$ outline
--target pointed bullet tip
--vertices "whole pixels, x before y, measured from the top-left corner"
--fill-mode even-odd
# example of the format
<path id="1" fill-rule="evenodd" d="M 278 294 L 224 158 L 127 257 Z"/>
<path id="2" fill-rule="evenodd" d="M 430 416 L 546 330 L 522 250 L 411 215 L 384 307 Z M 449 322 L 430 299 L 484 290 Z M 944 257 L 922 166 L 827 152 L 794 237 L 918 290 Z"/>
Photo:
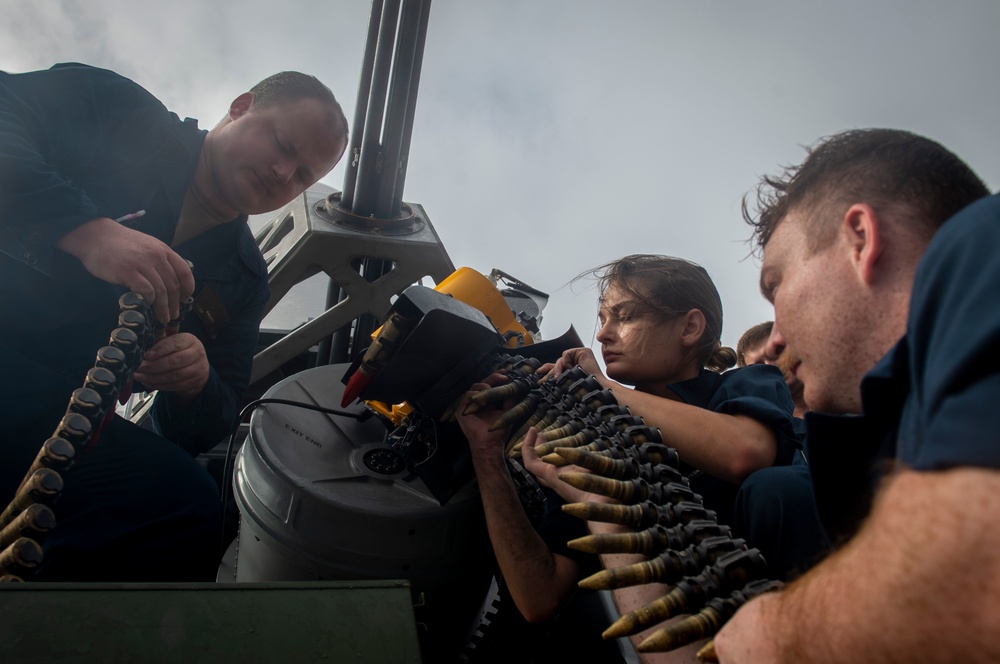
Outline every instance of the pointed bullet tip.
<path id="1" fill-rule="evenodd" d="M 355 401 L 360 393 L 370 380 L 370 376 L 366 375 L 360 371 L 356 371 L 349 379 L 342 397 L 341 406 L 345 408 Z"/>

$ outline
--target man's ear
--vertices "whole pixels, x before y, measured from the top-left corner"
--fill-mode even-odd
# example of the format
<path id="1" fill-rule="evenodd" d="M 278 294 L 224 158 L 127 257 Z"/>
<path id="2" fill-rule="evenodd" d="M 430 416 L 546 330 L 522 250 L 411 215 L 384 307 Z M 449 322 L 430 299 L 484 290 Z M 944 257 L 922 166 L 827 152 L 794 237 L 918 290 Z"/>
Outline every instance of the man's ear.
<path id="1" fill-rule="evenodd" d="M 706 325 L 705 317 L 702 311 L 698 309 L 692 309 L 683 315 L 682 320 L 681 338 L 682 344 L 686 347 L 692 347 L 700 343 L 702 337 L 705 331 Z"/>
<path id="2" fill-rule="evenodd" d="M 230 106 L 228 116 L 231 121 L 243 116 L 249 111 L 252 106 L 255 97 L 253 93 L 249 92 L 245 92 L 234 99 Z"/>
<path id="3" fill-rule="evenodd" d="M 850 252 L 852 265 L 863 283 L 872 284 L 878 276 L 878 270 L 883 266 L 880 262 L 884 252 L 883 237 L 885 221 L 870 205 L 858 203 L 851 206 L 845 214 L 841 230 L 845 235 Z"/>

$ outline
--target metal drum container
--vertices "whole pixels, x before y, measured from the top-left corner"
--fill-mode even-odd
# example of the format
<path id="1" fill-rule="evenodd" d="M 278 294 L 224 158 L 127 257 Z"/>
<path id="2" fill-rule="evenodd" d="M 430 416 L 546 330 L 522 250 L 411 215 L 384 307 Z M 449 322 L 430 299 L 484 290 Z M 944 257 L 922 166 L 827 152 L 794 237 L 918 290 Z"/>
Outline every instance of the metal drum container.
<path id="1" fill-rule="evenodd" d="M 412 585 L 415 602 L 427 614 L 416 618 L 440 634 L 465 632 L 489 583 L 491 571 L 486 554 L 489 550 L 478 492 L 471 478 L 443 506 L 409 468 L 401 454 L 387 442 L 387 427 L 374 416 L 363 421 L 284 404 L 264 404 L 252 416 L 249 436 L 236 458 L 233 486 L 241 517 L 236 558 L 235 581 L 271 581 L 327 579 L 407 579 Z M 338 409 L 344 388 L 341 379 L 348 365 L 330 365 L 307 370 L 277 383 L 263 396 Z M 365 409 L 356 404 L 348 410 L 359 413 Z"/>

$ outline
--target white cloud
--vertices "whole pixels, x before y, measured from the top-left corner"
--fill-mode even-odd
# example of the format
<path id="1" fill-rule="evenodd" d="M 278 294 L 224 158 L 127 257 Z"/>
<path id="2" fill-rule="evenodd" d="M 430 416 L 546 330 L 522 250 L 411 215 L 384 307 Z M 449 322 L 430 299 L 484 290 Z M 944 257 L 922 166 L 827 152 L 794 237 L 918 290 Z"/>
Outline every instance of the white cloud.
<path id="1" fill-rule="evenodd" d="M 582 270 L 631 252 L 650 251 L 681 255 L 704 264 L 715 278 L 727 309 L 724 341 L 733 344 L 745 328 L 771 315 L 757 291 L 757 267 L 747 254 L 738 202 L 762 174 L 802 159 L 801 145 L 846 128 L 875 125 L 908 128 L 939 140 L 960 154 L 995 188 L 1000 182 L 1000 137 L 995 118 L 1000 91 L 992 82 L 1000 53 L 1000 4 L 963 0 L 946 3 L 896 0 L 807 3 L 771 0 L 752 3 L 621 2 L 436 0 L 432 6 L 404 199 L 423 204 L 455 263 L 485 271 L 498 267 L 553 295 L 546 313 L 546 335 L 555 337 L 572 322 L 586 338 L 592 329 L 595 311 L 593 291 L 563 286 Z M 332 86 L 352 119 L 369 12 L 368 2 L 293 1 L 153 2 L 131 0 L 0 0 L 0 69 L 40 69 L 59 61 L 76 60 L 116 69 L 145 85 L 173 109 L 212 125 L 235 95 L 272 72 L 292 68 L 313 73 Z M 341 187 L 342 165 L 324 182 Z"/>

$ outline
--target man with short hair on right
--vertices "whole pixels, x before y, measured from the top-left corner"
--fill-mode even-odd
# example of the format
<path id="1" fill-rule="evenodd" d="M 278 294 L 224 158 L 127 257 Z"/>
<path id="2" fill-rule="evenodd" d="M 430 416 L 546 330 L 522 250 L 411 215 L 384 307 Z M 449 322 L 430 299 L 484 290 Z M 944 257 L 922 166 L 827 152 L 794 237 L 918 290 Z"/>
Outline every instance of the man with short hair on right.
<path id="1" fill-rule="evenodd" d="M 746 213 L 763 256 L 760 288 L 775 308 L 775 322 L 767 352 L 773 358 L 781 348 L 796 358 L 789 370 L 804 382 L 811 465 L 820 513 L 840 549 L 784 591 L 759 597 L 741 608 L 714 640 L 720 662 L 881 662 L 1000 661 L 1000 532 L 994 527 L 1000 510 L 1000 351 L 1000 312 L 996 294 L 1000 286 L 1000 201 L 959 158 L 933 141 L 900 130 L 852 130 L 826 139 L 810 151 L 807 160 L 778 177 L 765 178 L 758 192 L 757 215 Z"/>

